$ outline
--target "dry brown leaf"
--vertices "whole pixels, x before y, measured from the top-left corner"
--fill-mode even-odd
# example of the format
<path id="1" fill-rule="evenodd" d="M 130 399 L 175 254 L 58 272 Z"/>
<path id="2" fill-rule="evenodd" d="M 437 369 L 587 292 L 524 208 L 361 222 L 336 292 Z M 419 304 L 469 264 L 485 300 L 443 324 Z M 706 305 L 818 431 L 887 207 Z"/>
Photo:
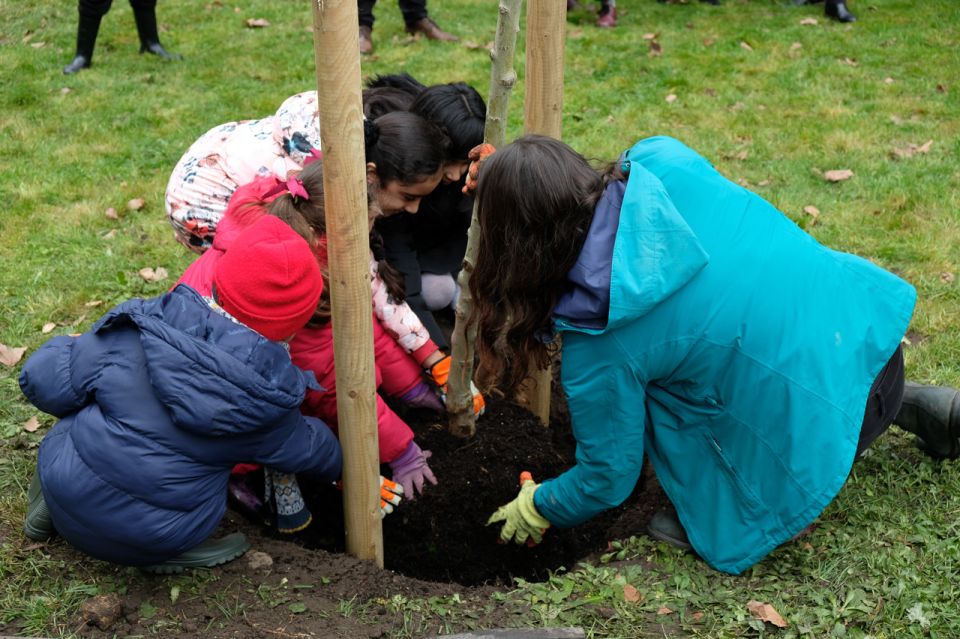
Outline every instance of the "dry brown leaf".
<path id="1" fill-rule="evenodd" d="M 10 347 L 0 343 L 0 364 L 11 367 L 17 364 L 22 358 L 27 349 L 24 347 Z"/>
<path id="2" fill-rule="evenodd" d="M 803 211 L 812 217 L 814 221 L 818 220 L 820 213 L 819 209 L 817 207 L 810 205 L 803 207 Z"/>
<path id="3" fill-rule="evenodd" d="M 668 607 L 664 605 L 660 607 L 659 607 L 657 611 L 656 612 L 657 615 L 668 615 L 673 613 L 674 611 Z"/>
<path id="4" fill-rule="evenodd" d="M 665 99 L 666 102 L 671 103 L 675 102 L 677 100 L 677 96 L 676 95 L 671 93 L 666 96 Z"/>
<path id="5" fill-rule="evenodd" d="M 56 328 L 57 324 L 53 322 L 49 322 L 42 325 L 41 332 L 45 334 L 49 333 Z"/>
<path id="6" fill-rule="evenodd" d="M 30 44 L 30 46 L 37 49 L 43 47 L 47 44 L 46 43 L 42 41 L 40 42 L 34 42 Z"/>
<path id="7" fill-rule="evenodd" d="M 740 43 L 740 47 L 745 50 L 748 51 L 752 52 L 753 51 L 753 47 L 745 41 L 741 41 Z"/>
<path id="8" fill-rule="evenodd" d="M 87 307 L 96 307 L 102 305 L 102 300 L 92 300 L 85 303 L 86 308 Z"/>
<path id="9" fill-rule="evenodd" d="M 940 280 L 944 283 L 949 284 L 954 282 L 955 278 L 954 274 L 951 272 L 942 272 L 940 275 Z"/>
<path id="10" fill-rule="evenodd" d="M 144 280 L 150 282 L 156 282 L 168 278 L 168 271 L 163 267 L 158 267 L 154 269 L 150 267 L 145 267 L 138 270 L 138 275 Z"/>
<path id="11" fill-rule="evenodd" d="M 633 586 L 629 584 L 624 584 L 623 589 L 624 597 L 625 601 L 635 603 L 640 601 L 642 597 L 637 589 Z"/>
<path id="12" fill-rule="evenodd" d="M 139 197 L 130 200 L 127 204 L 127 208 L 130 210 L 135 211 L 143 209 L 145 205 L 145 200 Z"/>
<path id="13" fill-rule="evenodd" d="M 941 83 L 937 84 L 936 89 L 939 93 L 947 93 L 948 90 L 946 85 Z"/>
<path id="14" fill-rule="evenodd" d="M 475 50 L 482 49 L 484 46 L 474 41 L 468 40 L 464 40 L 462 44 L 466 48 L 470 50 Z"/>
<path id="15" fill-rule="evenodd" d="M 38 418 L 34 416 L 29 419 L 23 424 L 23 429 L 27 432 L 35 432 L 39 429 L 40 425 Z"/>
<path id="16" fill-rule="evenodd" d="M 848 169 L 838 169 L 834 170 L 829 170 L 824 173 L 824 178 L 830 182 L 837 182 L 844 181 L 854 176 L 853 171 Z"/>
<path id="17" fill-rule="evenodd" d="M 615 122 L 615 119 L 613 115 L 608 115 L 607 120 L 608 123 L 612 123 Z"/>
<path id="18" fill-rule="evenodd" d="M 806 26 L 814 26 L 818 24 L 818 20 L 815 18 L 809 17 L 801 20 L 799 24 Z"/>
<path id="19" fill-rule="evenodd" d="M 903 118 L 897 115 L 891 115 L 890 119 L 892 123 L 898 126 L 902 125 L 904 122 Z"/>
<path id="20" fill-rule="evenodd" d="M 249 28 L 262 28 L 270 26 L 270 22 L 266 19 L 262 18 L 250 18 L 245 21 L 246 26 Z"/>
<path id="21" fill-rule="evenodd" d="M 649 56 L 654 57 L 658 57 L 662 55 L 662 47 L 659 42 L 655 40 L 651 40 L 649 44 Z"/>
<path id="22" fill-rule="evenodd" d="M 802 49 L 803 47 L 802 43 L 798 42 L 794 42 L 790 45 L 789 52 L 794 53 Z"/>
<path id="23" fill-rule="evenodd" d="M 814 547 L 808 542 L 804 542 L 802 546 L 803 549 L 807 551 L 813 551 Z M 909 346 L 909 341 L 908 344 Z"/>
<path id="24" fill-rule="evenodd" d="M 859 62 L 854 59 L 848 58 L 850 57 L 845 57 L 840 61 L 844 64 L 849 65 L 847 66 L 857 67 L 859 66 Z"/>
<path id="25" fill-rule="evenodd" d="M 886 84 L 889 85 L 893 83 L 894 81 L 895 80 L 891 77 L 887 77 L 882 81 Z"/>
<path id="26" fill-rule="evenodd" d="M 117 233 L 117 229 L 113 229 L 101 236 L 101 239 L 106 240 L 111 240 L 115 237 Z"/>
<path id="27" fill-rule="evenodd" d="M 703 612 L 696 612 L 691 615 L 691 616 L 694 621 L 699 621 L 703 618 L 704 614 Z"/>
<path id="28" fill-rule="evenodd" d="M 118 214 L 115 208 L 111 207 L 105 210 L 104 215 L 107 218 L 113 220 L 118 220 L 119 218 Z"/>
<path id="29" fill-rule="evenodd" d="M 745 149 L 744 149 L 735 154 L 735 158 L 741 161 L 745 160 L 747 159 L 749 155 L 749 151 Z"/>
<path id="30" fill-rule="evenodd" d="M 759 620 L 769 623 L 780 628 L 784 628 L 789 625 L 778 612 L 769 604 L 752 600 L 747 603 L 747 607 L 750 613 Z"/>
<path id="31" fill-rule="evenodd" d="M 717 93 L 716 89 L 709 87 L 708 87 L 704 89 L 704 93 L 709 96 L 712 97 L 716 97 Z"/>
<path id="32" fill-rule="evenodd" d="M 905 146 L 892 149 L 890 156 L 895 159 L 909 158 L 917 154 L 925 154 L 929 152 L 933 143 L 932 139 L 919 146 L 910 142 Z"/>
<path id="33" fill-rule="evenodd" d="M 73 90 L 69 87 L 63 87 L 61 90 L 61 94 L 63 94 L 65 95 L 71 92 Z"/>
<path id="34" fill-rule="evenodd" d="M 713 38 L 705 38 L 703 41 L 704 46 L 708 46 L 707 47 L 711 46 L 715 43 L 715 39 Z"/>
<path id="35" fill-rule="evenodd" d="M 763 187 L 768 186 L 772 183 L 771 179 L 767 178 L 762 180 L 757 183 L 758 186 Z"/>
<path id="36" fill-rule="evenodd" d="M 659 35 L 659 33 L 644 33 L 641 37 L 645 40 L 656 40 Z"/>

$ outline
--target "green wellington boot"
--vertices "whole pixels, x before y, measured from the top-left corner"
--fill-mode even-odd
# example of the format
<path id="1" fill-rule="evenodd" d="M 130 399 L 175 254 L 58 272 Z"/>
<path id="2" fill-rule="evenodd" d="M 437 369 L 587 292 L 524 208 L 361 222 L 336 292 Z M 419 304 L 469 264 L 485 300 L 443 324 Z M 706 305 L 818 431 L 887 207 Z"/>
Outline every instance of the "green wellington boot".
<path id="1" fill-rule="evenodd" d="M 186 568 L 209 568 L 227 563 L 241 556 L 251 547 L 243 533 L 233 533 L 219 539 L 209 539 L 198 546 L 180 555 L 162 563 L 141 567 L 142 571 L 153 574 L 175 574 L 183 572 Z"/>
<path id="2" fill-rule="evenodd" d="M 682 526 L 675 512 L 672 508 L 668 510 L 659 511 L 653 516 L 648 525 L 648 532 L 650 536 L 656 539 L 685 550 L 690 550 L 692 547 Z"/>
<path id="3" fill-rule="evenodd" d="M 955 459 L 960 456 L 960 391 L 951 387 L 927 385 L 905 382 L 903 403 L 894 421 L 900 427 L 918 437 L 918 445 L 930 456 L 939 459 Z"/>
<path id="4" fill-rule="evenodd" d="M 33 541 L 45 541 L 53 537 L 56 533 L 50 514 L 42 493 L 39 475 L 36 471 L 33 476 L 27 493 L 28 501 L 28 506 L 23 528 L 25 535 Z"/>

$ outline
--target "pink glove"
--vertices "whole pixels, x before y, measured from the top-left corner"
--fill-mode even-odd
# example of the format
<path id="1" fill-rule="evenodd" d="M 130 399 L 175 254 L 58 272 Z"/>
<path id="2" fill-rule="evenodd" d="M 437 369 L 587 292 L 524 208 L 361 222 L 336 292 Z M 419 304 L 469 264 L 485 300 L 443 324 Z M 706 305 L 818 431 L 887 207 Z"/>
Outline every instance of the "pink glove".
<path id="1" fill-rule="evenodd" d="M 410 390 L 403 394 L 399 399 L 407 405 L 414 408 L 425 408 L 439 412 L 444 412 L 445 408 L 442 402 L 431 387 L 426 382 L 420 382 Z"/>
<path id="2" fill-rule="evenodd" d="M 430 451 L 424 451 L 412 440 L 406 450 L 389 464 L 393 474 L 393 480 L 403 487 L 405 497 L 410 500 L 414 499 L 414 487 L 422 495 L 425 480 L 436 486 L 437 480 L 426 462 L 432 454 Z"/>

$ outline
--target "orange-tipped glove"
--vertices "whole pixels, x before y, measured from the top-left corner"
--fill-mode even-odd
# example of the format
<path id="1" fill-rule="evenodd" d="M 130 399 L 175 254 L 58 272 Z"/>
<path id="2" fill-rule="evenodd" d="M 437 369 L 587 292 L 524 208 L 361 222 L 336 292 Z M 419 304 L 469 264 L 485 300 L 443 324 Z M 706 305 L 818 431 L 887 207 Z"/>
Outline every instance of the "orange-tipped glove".
<path id="1" fill-rule="evenodd" d="M 501 507 L 489 518 L 487 525 L 499 522 L 505 522 L 501 530 L 500 538 L 504 543 L 514 540 L 519 544 L 526 543 L 529 547 L 538 544 L 542 541 L 543 535 L 551 523 L 537 511 L 534 502 L 534 495 L 539 485 L 533 481 L 531 473 L 525 471 L 520 474 L 520 491 L 518 496 L 512 501 Z"/>
<path id="2" fill-rule="evenodd" d="M 380 501 L 379 503 L 381 518 L 393 512 L 395 508 L 400 504 L 404 490 L 402 486 L 395 482 L 380 475 Z"/>
<path id="3" fill-rule="evenodd" d="M 469 152 L 468 157 L 470 161 L 464 186 L 461 191 L 467 195 L 474 195 L 477 185 L 480 167 L 483 162 L 492 154 L 496 151 L 495 147 L 489 143 L 483 143 L 476 146 Z"/>
<path id="4" fill-rule="evenodd" d="M 440 390 L 442 400 L 446 405 L 446 398 L 448 390 L 447 385 L 452 361 L 450 356 L 447 355 L 427 369 L 427 373 Z M 470 387 L 473 399 L 473 404 L 474 414 L 479 417 L 485 412 L 485 400 L 483 396 L 471 380 Z"/>

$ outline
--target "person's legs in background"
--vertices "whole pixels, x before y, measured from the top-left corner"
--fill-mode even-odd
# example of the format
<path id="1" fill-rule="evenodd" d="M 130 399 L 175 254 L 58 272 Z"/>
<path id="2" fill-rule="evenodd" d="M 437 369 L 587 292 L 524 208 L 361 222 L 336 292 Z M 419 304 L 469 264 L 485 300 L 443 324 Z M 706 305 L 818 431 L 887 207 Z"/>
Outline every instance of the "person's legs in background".
<path id="1" fill-rule="evenodd" d="M 373 8 L 377 0 L 358 0 L 359 41 L 359 49 L 361 54 L 367 54 L 371 53 L 373 49 L 372 40 L 372 30 L 375 19 L 373 13 Z"/>
<path id="2" fill-rule="evenodd" d="M 421 33 L 428 39 L 443 41 L 459 41 L 458 37 L 442 30 L 433 20 L 429 18 L 426 6 L 426 0 L 399 0 L 400 9 L 408 32 L 413 35 Z"/>
<path id="3" fill-rule="evenodd" d="M 102 18 L 110 9 L 113 0 L 78 0 L 78 24 L 76 50 L 75 56 L 71 63 L 63 68 L 63 74 L 72 74 L 91 66 L 93 54 L 98 33 Z"/>
<path id="4" fill-rule="evenodd" d="M 150 53 L 166 60 L 181 60 L 181 55 L 169 53 L 160 43 L 156 15 L 156 0 L 129 0 L 133 11 L 141 45 L 140 53 Z"/>

